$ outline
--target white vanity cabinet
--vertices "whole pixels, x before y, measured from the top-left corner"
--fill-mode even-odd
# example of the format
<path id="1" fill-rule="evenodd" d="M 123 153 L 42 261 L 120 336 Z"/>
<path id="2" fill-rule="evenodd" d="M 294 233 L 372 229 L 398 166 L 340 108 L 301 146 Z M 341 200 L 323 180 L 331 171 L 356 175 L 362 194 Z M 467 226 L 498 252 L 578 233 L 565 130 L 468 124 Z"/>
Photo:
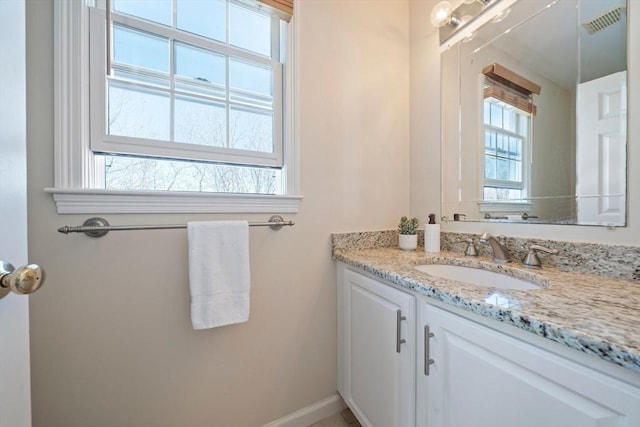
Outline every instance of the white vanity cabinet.
<path id="1" fill-rule="evenodd" d="M 418 381 L 418 426 L 425 427 L 625 427 L 640 426 L 640 389 L 583 365 L 481 324 L 421 301 L 419 308 L 422 327 L 427 326 L 433 335 L 429 338 L 428 355 L 434 362 L 429 366 L 428 377 L 423 371 Z M 424 344 L 419 357 L 424 360 Z"/>
<path id="2" fill-rule="evenodd" d="M 406 292 L 382 280 L 372 278 L 339 261 L 338 266 L 338 390 L 364 426 L 391 427 L 640 427 L 640 378 L 639 374 L 494 320 L 456 308 L 420 295 Z"/>
<path id="3" fill-rule="evenodd" d="M 338 390 L 346 402 L 363 426 L 380 427 L 402 427 L 415 425 L 415 300 L 414 296 L 338 264 Z"/>

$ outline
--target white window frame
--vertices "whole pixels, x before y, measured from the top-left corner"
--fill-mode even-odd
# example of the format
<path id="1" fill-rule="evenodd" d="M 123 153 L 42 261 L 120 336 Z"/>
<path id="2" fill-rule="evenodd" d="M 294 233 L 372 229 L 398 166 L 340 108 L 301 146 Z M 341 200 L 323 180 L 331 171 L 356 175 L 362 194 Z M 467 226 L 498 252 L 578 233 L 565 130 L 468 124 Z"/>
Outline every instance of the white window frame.
<path id="1" fill-rule="evenodd" d="M 518 211 L 519 212 L 530 212 L 533 205 L 529 200 L 530 189 L 531 183 L 530 174 L 529 153 L 531 149 L 532 123 L 532 116 L 529 115 L 529 123 L 526 135 L 517 133 L 515 134 L 502 128 L 498 128 L 485 124 L 483 118 L 481 129 L 482 141 L 480 161 L 481 160 L 482 179 L 480 185 L 480 201 L 478 204 L 480 212 L 497 212 L 501 213 Z M 522 169 L 521 191 L 523 192 L 522 198 L 510 200 L 484 200 L 484 187 L 488 186 L 506 188 L 515 188 L 510 184 L 513 182 L 486 178 L 485 175 L 485 133 L 486 129 L 507 135 L 511 135 L 523 138 L 522 157 L 521 165 Z M 527 113 L 518 109 L 520 115 L 527 115 Z M 484 110 L 484 104 L 489 98 L 482 100 Z"/>
<path id="2" fill-rule="evenodd" d="M 54 187 L 44 189 L 52 194 L 59 214 L 100 213 L 297 213 L 302 196 L 298 194 L 299 186 L 299 159 L 297 141 L 295 89 L 295 28 L 294 17 L 289 24 L 288 52 L 294 54 L 289 56 L 284 72 L 286 76 L 284 106 L 285 125 L 283 131 L 285 139 L 284 149 L 283 186 L 286 190 L 284 195 L 264 195 L 256 194 L 104 190 L 97 187 L 100 182 L 101 164 L 90 149 L 90 114 L 89 35 L 90 7 L 95 7 L 95 0 L 66 0 L 54 2 L 54 162 L 55 168 Z"/>

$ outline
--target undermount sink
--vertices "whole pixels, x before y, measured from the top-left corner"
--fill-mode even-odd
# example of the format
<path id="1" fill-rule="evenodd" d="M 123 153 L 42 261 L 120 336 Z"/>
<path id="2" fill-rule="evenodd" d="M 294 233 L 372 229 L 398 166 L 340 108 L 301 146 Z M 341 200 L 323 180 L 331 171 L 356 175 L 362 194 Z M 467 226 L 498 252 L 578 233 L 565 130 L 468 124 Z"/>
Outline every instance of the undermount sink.
<path id="1" fill-rule="evenodd" d="M 426 264 L 416 266 L 415 268 L 430 275 L 442 278 L 482 287 L 493 288 L 516 290 L 528 290 L 539 289 L 544 287 L 533 282 L 517 278 L 504 274 L 476 268 L 455 265 L 441 264 Z"/>

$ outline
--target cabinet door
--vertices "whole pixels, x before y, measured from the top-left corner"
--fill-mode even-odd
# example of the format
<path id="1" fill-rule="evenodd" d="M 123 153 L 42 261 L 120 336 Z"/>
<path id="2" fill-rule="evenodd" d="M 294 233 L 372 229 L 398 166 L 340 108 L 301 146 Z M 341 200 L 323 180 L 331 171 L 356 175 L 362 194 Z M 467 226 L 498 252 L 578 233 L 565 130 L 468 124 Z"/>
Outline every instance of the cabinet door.
<path id="1" fill-rule="evenodd" d="M 405 427 L 415 425 L 415 297 L 353 271 L 345 268 L 341 287 L 342 299 L 341 303 L 343 312 L 339 317 L 339 325 L 342 329 L 340 334 L 342 343 L 339 347 L 339 363 L 344 365 L 338 370 L 343 377 L 339 379 L 340 391 L 349 407 L 364 426 L 385 427 Z"/>
<path id="2" fill-rule="evenodd" d="M 433 427 L 587 427 L 640 426 L 640 392 L 637 388 L 579 364 L 444 310 L 428 305 L 426 311 L 426 319 L 434 336 L 431 340 L 430 353 L 435 362 L 430 369 L 427 404 L 427 426 Z"/>

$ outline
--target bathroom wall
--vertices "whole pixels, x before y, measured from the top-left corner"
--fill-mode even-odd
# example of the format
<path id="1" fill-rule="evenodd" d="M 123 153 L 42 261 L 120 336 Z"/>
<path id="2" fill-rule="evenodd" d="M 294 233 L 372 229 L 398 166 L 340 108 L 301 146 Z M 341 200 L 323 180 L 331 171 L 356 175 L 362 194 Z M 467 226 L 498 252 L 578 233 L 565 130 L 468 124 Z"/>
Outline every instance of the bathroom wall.
<path id="1" fill-rule="evenodd" d="M 440 162 L 441 155 L 440 142 L 440 70 L 440 60 L 438 32 L 430 23 L 430 14 L 433 7 L 437 4 L 439 0 L 409 0 L 410 32 L 410 169 L 411 177 L 410 191 L 411 215 L 420 219 L 423 223 L 428 219 L 427 214 L 434 213 L 440 218 L 441 185 Z"/>
<path id="2" fill-rule="evenodd" d="M 429 23 L 429 15 L 437 0 L 410 0 L 411 38 L 411 113 L 411 139 L 410 144 L 411 158 L 411 214 L 425 220 L 429 212 L 435 212 L 439 215 L 440 198 L 438 181 L 440 176 L 439 103 L 439 58 L 437 32 Z M 506 224 L 467 222 L 451 222 L 443 224 L 442 230 L 476 233 L 487 232 L 523 237 L 630 245 L 640 246 L 640 167 L 640 121 L 629 119 L 628 124 L 628 164 L 636 166 L 627 168 L 627 200 L 628 204 L 627 227 L 606 227 Z M 629 44 L 628 90 L 629 94 L 628 117 L 632 117 L 640 112 L 640 1 L 630 0 L 628 4 Z"/>
<path id="3" fill-rule="evenodd" d="M 93 427 L 260 426 L 336 393 L 336 318 L 335 267 L 331 257 L 330 232 L 394 228 L 400 216 L 409 213 L 409 3 L 405 0 L 305 0 L 296 2 L 297 37 L 299 148 L 303 201 L 298 214 L 286 216 L 297 224 L 276 232 L 263 227 L 250 230 L 252 287 L 250 319 L 247 323 L 194 332 L 190 324 L 185 230 L 114 232 L 100 239 L 56 233 L 58 226 L 81 224 L 88 215 L 58 215 L 51 197 L 42 190 L 53 185 L 53 101 L 52 2 L 27 1 L 29 261 L 43 265 L 47 272 L 47 284 L 30 299 L 33 408 L 33 427 Z M 114 224 L 181 223 L 191 220 L 239 218 L 264 222 L 268 215 L 105 215 Z M 427 135 L 437 135 L 435 127 Z"/>

